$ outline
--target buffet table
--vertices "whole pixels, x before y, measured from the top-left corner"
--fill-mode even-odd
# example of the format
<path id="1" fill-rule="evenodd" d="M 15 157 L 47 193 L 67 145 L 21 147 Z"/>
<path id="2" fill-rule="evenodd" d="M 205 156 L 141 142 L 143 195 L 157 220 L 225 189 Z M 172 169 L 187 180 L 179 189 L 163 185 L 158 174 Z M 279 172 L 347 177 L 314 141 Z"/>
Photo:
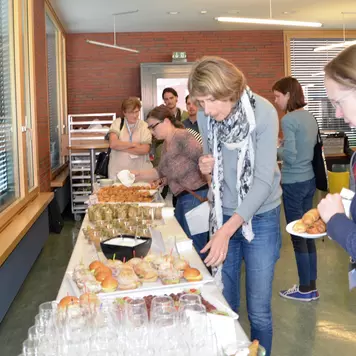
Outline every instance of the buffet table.
<path id="1" fill-rule="evenodd" d="M 70 260 L 63 280 L 56 299 L 59 300 L 66 296 L 74 294 L 73 284 L 68 276 L 80 263 L 84 263 L 84 265 L 89 265 L 92 261 L 99 259 L 104 261 L 105 257 L 100 251 L 99 254 L 85 238 L 82 230 L 89 225 L 88 214 L 85 215 L 80 232 Z M 201 271 L 205 276 L 208 272 L 207 269 L 196 252 L 193 247 L 189 247 L 189 240 L 172 213 L 170 213 L 164 217 L 164 224 L 156 227 L 154 229 L 160 231 L 163 241 L 171 239 L 171 236 L 175 236 L 178 245 L 185 246 L 179 252 L 182 257 Z M 213 281 L 204 285 L 204 293 L 211 296 L 225 306 L 228 306 L 221 292 Z M 234 320 L 236 335 L 236 339 L 241 342 L 248 342 L 248 338 L 237 320 Z M 173 286 L 167 286 L 167 293 L 169 293 L 169 288 L 179 286 L 178 284 Z M 163 208 L 167 210 L 172 208 Z M 198 287 L 192 286 L 193 289 Z"/>

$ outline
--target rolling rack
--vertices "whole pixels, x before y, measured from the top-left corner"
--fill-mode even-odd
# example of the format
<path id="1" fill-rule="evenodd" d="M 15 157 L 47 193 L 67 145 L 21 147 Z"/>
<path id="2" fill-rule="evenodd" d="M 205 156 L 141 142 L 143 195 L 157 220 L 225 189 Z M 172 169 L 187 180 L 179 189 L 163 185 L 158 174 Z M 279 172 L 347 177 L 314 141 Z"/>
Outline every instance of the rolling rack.
<path id="1" fill-rule="evenodd" d="M 71 210 L 76 221 L 81 220 L 81 215 L 85 214 L 87 206 L 86 202 L 93 189 L 93 185 L 98 177 L 95 176 L 94 171 L 97 156 L 101 150 L 96 151 L 90 147 L 97 145 L 108 146 L 105 136 L 116 117 L 116 113 L 98 113 L 96 114 L 86 114 L 68 115 L 68 130 L 70 181 L 71 185 Z"/>

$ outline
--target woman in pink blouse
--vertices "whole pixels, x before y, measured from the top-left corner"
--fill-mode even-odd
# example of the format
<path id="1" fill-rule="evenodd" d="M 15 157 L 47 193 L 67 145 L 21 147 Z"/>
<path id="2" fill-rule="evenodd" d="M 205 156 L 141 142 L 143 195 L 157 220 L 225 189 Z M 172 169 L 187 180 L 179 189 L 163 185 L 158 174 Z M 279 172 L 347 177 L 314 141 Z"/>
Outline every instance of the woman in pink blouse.
<path id="1" fill-rule="evenodd" d="M 203 198 L 207 197 L 208 189 L 207 178 L 201 174 L 198 164 L 199 158 L 203 154 L 201 145 L 191 133 L 185 129 L 182 123 L 176 119 L 166 107 L 161 105 L 149 112 L 146 121 L 149 129 L 154 137 L 160 140 L 164 140 L 160 162 L 158 167 L 148 170 L 132 171 L 136 176 L 136 181 L 145 181 L 152 182 L 160 179 L 166 184 L 168 184 L 172 192 L 177 199 L 175 210 L 175 216 L 183 229 L 187 236 L 193 240 L 193 245 L 202 258 L 205 258 L 199 251 L 205 246 L 208 241 L 208 232 L 191 236 L 184 213 L 186 213 L 199 205 L 201 201 L 188 191 L 193 191 Z"/>

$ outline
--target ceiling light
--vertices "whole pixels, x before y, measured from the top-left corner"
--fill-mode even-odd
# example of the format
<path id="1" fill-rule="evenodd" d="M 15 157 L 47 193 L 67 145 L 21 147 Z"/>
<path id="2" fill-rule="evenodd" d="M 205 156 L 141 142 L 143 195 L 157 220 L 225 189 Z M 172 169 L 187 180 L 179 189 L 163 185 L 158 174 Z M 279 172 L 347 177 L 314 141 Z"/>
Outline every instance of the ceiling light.
<path id="1" fill-rule="evenodd" d="M 292 21 L 285 20 L 269 19 L 247 18 L 233 17 L 216 17 L 215 20 L 222 22 L 240 23 L 257 24 L 274 25 L 291 26 L 312 27 L 322 27 L 322 23 L 314 22 Z"/>
<path id="2" fill-rule="evenodd" d="M 346 41 L 346 27 L 344 17 L 344 15 L 351 14 L 356 14 L 356 12 L 342 12 L 343 22 L 343 42 L 341 42 L 324 46 L 320 46 L 313 49 L 314 52 L 328 51 L 328 50 L 336 48 L 345 48 L 352 45 L 356 44 L 356 42 L 355 40 L 351 41 Z"/>
<path id="3" fill-rule="evenodd" d="M 139 51 L 134 49 L 129 48 L 120 46 L 117 45 L 116 40 L 116 16 L 121 15 L 125 15 L 138 12 L 138 10 L 133 10 L 135 11 L 131 11 L 113 14 L 114 20 L 114 43 L 112 44 L 105 43 L 96 41 L 88 40 L 87 38 L 86 42 L 94 45 L 106 47 L 113 48 L 134 53 L 139 53 Z"/>
<path id="4" fill-rule="evenodd" d="M 238 10 L 229 10 L 228 13 L 231 14 L 237 14 L 241 12 Z"/>
<path id="5" fill-rule="evenodd" d="M 170 12 L 166 12 L 170 15 L 176 15 L 180 13 L 177 11 L 168 11 Z"/>
<path id="6" fill-rule="evenodd" d="M 201 10 L 200 12 L 201 14 L 205 14 L 209 11 L 205 10 Z"/>
<path id="7" fill-rule="evenodd" d="M 272 19 L 272 0 L 269 0 L 270 14 L 270 18 L 266 18 L 262 19 L 258 18 L 231 17 L 217 17 L 214 19 L 221 22 L 242 23 L 254 24 L 273 25 L 291 26 L 308 27 L 322 27 L 322 24 L 318 22 L 293 21 Z"/>

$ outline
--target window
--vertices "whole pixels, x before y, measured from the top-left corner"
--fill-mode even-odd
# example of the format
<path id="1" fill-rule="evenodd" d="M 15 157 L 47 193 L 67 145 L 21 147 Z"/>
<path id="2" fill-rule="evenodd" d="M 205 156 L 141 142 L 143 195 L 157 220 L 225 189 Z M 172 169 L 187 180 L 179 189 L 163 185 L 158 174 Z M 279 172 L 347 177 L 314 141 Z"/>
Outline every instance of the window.
<path id="1" fill-rule="evenodd" d="M 16 115 L 15 96 L 15 88 L 14 47 L 14 35 L 12 25 L 11 17 L 13 13 L 13 5 L 11 1 L 5 0 L 0 0 L 0 95 L 0 211 L 4 210 L 19 197 L 19 191 L 18 150 L 18 135 Z"/>
<path id="2" fill-rule="evenodd" d="M 58 168 L 65 162 L 61 154 L 61 137 L 66 119 L 67 115 L 65 111 L 66 106 L 65 75 L 65 39 L 51 11 L 47 7 L 46 14 L 46 30 L 47 52 L 48 89 L 49 114 L 50 122 L 50 150 L 51 166 L 52 172 Z"/>
<path id="3" fill-rule="evenodd" d="M 325 65 L 339 53 L 341 52 L 343 48 L 336 48 L 320 52 L 314 52 L 314 48 L 327 45 L 334 43 L 342 42 L 343 38 L 336 38 L 332 37 L 328 38 L 305 38 L 295 35 L 288 38 L 287 48 L 289 48 L 287 55 L 289 62 L 288 74 L 298 79 L 303 88 L 306 100 L 308 104 L 306 108 L 316 117 L 321 130 L 338 131 L 343 131 L 349 136 L 350 145 L 356 146 L 356 130 L 345 124 L 343 119 L 337 119 L 335 116 L 335 111 L 327 97 L 324 85 L 324 76 L 323 69 Z"/>
<path id="4" fill-rule="evenodd" d="M 0 0 L 0 230 L 33 198 L 38 194 L 38 188 L 36 146 L 36 126 L 34 120 L 34 90 L 33 71 L 34 61 L 33 12 L 33 5 L 32 0 Z"/>

